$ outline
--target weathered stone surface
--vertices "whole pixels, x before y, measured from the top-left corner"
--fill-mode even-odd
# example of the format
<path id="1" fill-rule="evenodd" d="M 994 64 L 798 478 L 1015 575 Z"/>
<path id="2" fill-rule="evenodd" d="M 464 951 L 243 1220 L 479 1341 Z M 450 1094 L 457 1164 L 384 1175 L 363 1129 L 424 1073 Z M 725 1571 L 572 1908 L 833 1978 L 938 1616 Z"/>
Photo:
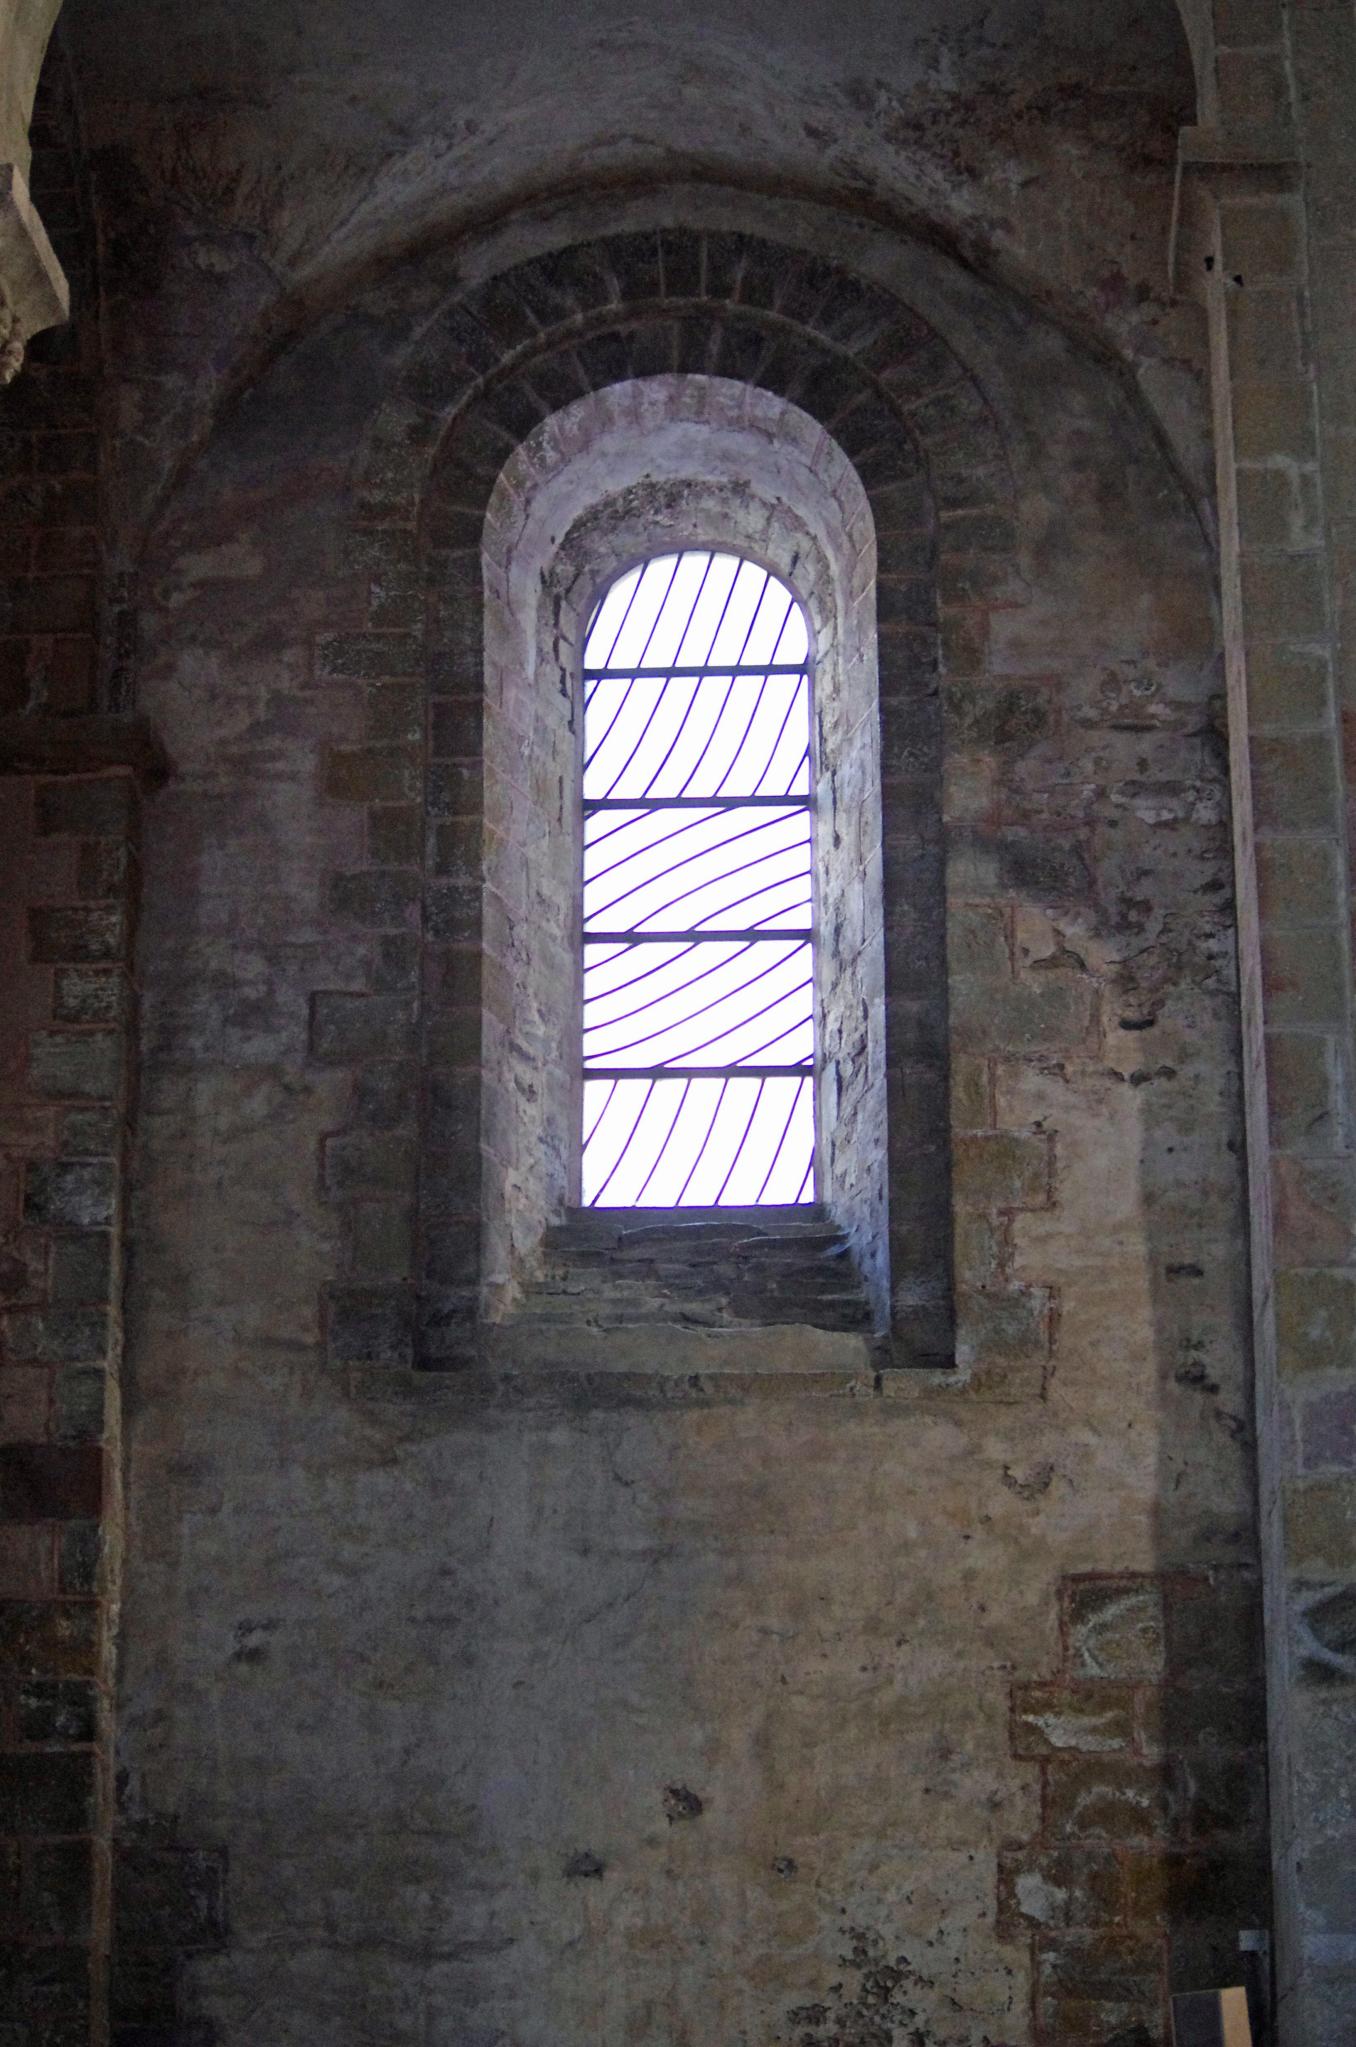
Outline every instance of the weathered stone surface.
<path id="1" fill-rule="evenodd" d="M 122 1687 L 129 1794 L 227 1842 L 233 1901 L 179 1911 L 215 1850 L 138 1835 L 147 1880 L 118 1965 L 120 2025 L 150 2036 L 408 2041 L 453 2030 L 524 2043 L 934 2037 L 948 2047 L 1161 2034 L 1166 1920 L 1186 1920 L 1185 1879 L 1152 1893 L 1172 1849 L 1144 1844 L 1134 1905 L 1110 1880 L 1109 1837 L 1022 1851 L 1062 1903 L 992 1928 L 998 1844 L 1037 1836 L 1039 1771 L 1146 1759 L 1062 1749 L 1038 1763 L 1010 1752 L 1007 1686 L 1135 1698 L 1134 1741 L 1147 1739 L 1164 1655 L 1198 1673 L 1211 1628 L 1174 1620 L 1175 1578 L 1252 1555 L 1240 1175 L 1223 762 L 1211 754 L 1212 568 L 1160 425 L 1198 483 L 1208 456 L 1197 314 L 1163 295 L 1175 135 L 1194 110 L 1187 50 L 1168 6 L 980 16 L 931 5 L 823 29 L 793 7 L 775 42 L 740 0 L 713 38 L 676 16 L 635 35 L 614 16 L 340 20 L 301 64 L 247 0 L 225 53 L 213 0 L 191 26 L 215 95 L 206 120 L 175 22 L 150 47 L 121 1 L 71 21 L 110 220 L 110 477 L 69 512 L 106 510 L 109 560 L 142 562 L 139 592 L 112 589 L 101 660 L 0 654 L 0 691 L 137 688 L 182 771 L 153 806 L 139 970 L 146 1025 L 129 1327 L 131 1529 Z M 917 1074 L 958 1046 L 957 1126 L 1018 1147 L 973 1168 L 965 1210 L 968 1350 L 951 1373 L 788 1372 L 795 1346 L 758 1329 L 725 1370 L 608 1372 L 637 1335 L 574 1326 L 556 1350 L 496 1323 L 497 1365 L 414 1379 L 412 1257 L 427 1248 L 455 1350 L 480 1223 L 523 1202 L 497 1148 L 507 1110 L 426 1089 L 433 1205 L 414 1221 L 408 1013 L 452 1005 L 416 1055 L 470 1074 L 514 1032 L 525 1084 L 552 1018 L 518 999 L 535 934 L 527 891 L 502 893 L 486 957 L 463 894 L 438 899 L 429 952 L 418 870 L 462 891 L 478 882 L 483 771 L 461 720 L 439 717 L 430 849 L 406 757 L 423 703 L 426 620 L 481 661 L 479 563 L 424 580 L 419 549 L 483 537 L 466 478 L 492 477 L 535 419 L 601 380 L 685 365 L 813 394 L 873 485 L 877 532 L 902 542 L 885 590 L 889 702 L 936 708 L 935 589 L 965 613 L 938 621 L 969 770 L 947 774 L 957 978 L 985 992 L 944 1014 L 940 973 L 918 995 L 939 842 L 888 851 L 892 999 L 915 1000 L 901 1104 L 933 1104 Z M 579 327 L 487 402 L 443 507 L 417 501 L 454 401 L 563 317 Z M 25 1222 L 65 1307 L 102 1302 L 95 1253 L 65 1248 L 108 1227 L 36 1199 Z M 55 365 L 22 413 L 24 502 L 51 508 L 31 423 L 80 408 Z M 1101 1780 L 1057 1808 L 1070 1822 L 1145 1821 L 1131 1783 Z M 936 1249 L 912 1212 L 893 1249 L 899 1314 L 934 1310 L 910 1257 Z M 112 1028 L 79 964 L 60 968 L 57 1026 Z M 712 294 L 703 315 L 606 325 L 622 301 Z M 15 576 L 85 577 L 36 527 Z M 895 1212 L 945 1164 L 934 1132 L 900 1168 Z M 890 755 L 911 773 L 936 762 L 935 734 L 904 725 Z M 535 52 L 531 105 L 501 80 L 505 47 Z M 1299 486 L 1252 511 L 1311 535 Z M 597 77 L 607 76 L 606 194 L 585 194 L 600 155 Z M 1311 1070 L 1283 1113 L 1297 1133 L 1323 1091 Z M 955 244 L 1037 288 L 993 290 Z M 504 204 L 524 189 L 552 194 L 550 226 Z M 1049 945 L 1023 951 L 1018 919 L 1048 911 Z M 734 231 L 753 215 L 777 226 L 772 255 Z M 917 246 L 880 221 L 936 210 Z M 1250 414 L 1259 439 L 1285 423 L 1276 397 Z M 1255 367 L 1274 368 L 1273 336 L 1247 330 Z M 1060 1581 L 1082 1573 L 1089 1602 L 1060 1608 Z M 1241 1878 L 1222 1896 L 1261 1923 Z M 719 185 L 737 147 L 742 197 Z"/>

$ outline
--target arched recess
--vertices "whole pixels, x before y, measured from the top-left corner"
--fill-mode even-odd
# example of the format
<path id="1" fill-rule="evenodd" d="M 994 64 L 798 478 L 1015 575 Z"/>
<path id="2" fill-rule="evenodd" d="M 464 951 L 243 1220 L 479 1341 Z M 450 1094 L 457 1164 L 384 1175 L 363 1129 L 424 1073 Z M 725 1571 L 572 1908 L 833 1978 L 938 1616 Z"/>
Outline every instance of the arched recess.
<path id="1" fill-rule="evenodd" d="M 810 416 L 769 393 L 727 379 L 671 374 L 609 386 L 551 416 L 518 449 L 498 478 L 484 525 L 483 819 L 453 819 L 432 829 L 447 842 L 437 872 L 456 887 L 484 883 L 484 952 L 496 962 L 482 1019 L 484 1305 L 509 1309 L 538 1292 L 545 1238 L 571 1202 L 579 1161 L 579 928 L 580 665 L 592 603 L 615 575 L 651 554 L 710 547 L 759 562 L 798 596 L 812 635 L 815 827 L 818 1197 L 852 1255 L 809 1260 L 820 1281 L 795 1304 L 812 1327 L 860 1327 L 867 1307 L 883 1328 L 890 1315 L 887 1210 L 881 782 L 876 606 L 877 545 L 868 501 L 851 465 Z M 929 919 L 917 918 L 907 980 L 937 1015 L 936 1045 L 945 1050 L 946 983 L 940 886 Z M 743 1318 L 786 1321 L 786 1289 L 743 1259 L 735 1288 Z M 945 1173 L 937 1173 L 930 1198 L 940 1215 L 915 1214 L 908 1228 L 912 1295 L 922 1297 L 924 1243 L 944 1247 Z M 909 827 L 939 841 L 940 777 L 934 774 Z M 709 1269 L 684 1272 L 706 1313 L 714 1313 Z M 440 1160 L 429 1146 L 424 1158 L 425 1196 L 435 1203 Z M 915 1135 L 931 1135 L 920 1083 L 910 1105 Z M 579 1306 L 605 1314 L 608 1288 L 596 1281 Z M 675 1228 L 665 1242 L 678 1267 L 691 1230 Z M 940 1112 L 945 1076 L 939 1060 L 930 1108 Z M 582 1276 L 577 1259 L 563 1289 L 578 1296 Z"/>
<path id="2" fill-rule="evenodd" d="M 480 1025 L 499 971 L 484 923 L 481 687 L 484 670 L 482 548 L 487 511 L 503 466 L 544 420 L 592 392 L 653 375 L 696 373 L 754 385 L 789 401 L 817 421 L 852 464 L 870 503 L 880 555 L 876 596 L 881 682 L 888 1063 L 892 1129 L 911 1138 L 890 1161 L 893 1322 L 880 1362 L 933 1365 L 953 1357 L 948 1246 L 917 1244 L 917 1224 L 946 1156 L 947 1105 L 935 1090 L 920 1117 L 918 1081 L 942 1069 L 931 961 L 911 924 L 914 906 L 943 898 L 942 833 L 900 822 L 940 816 L 943 640 L 959 647 L 978 613 L 1023 601 L 1015 563 L 1011 476 L 1001 435 L 982 392 L 948 345 L 896 296 L 816 257 L 747 236 L 668 229 L 581 244 L 523 264 L 452 300 L 425 326 L 369 436 L 353 491 L 353 556 L 372 567 L 370 612 L 362 630 L 321 638 L 321 672 L 422 682 L 431 715 L 370 806 L 367 869 L 334 877 L 331 900 L 408 954 L 411 915 L 418 904 L 419 946 L 409 993 L 316 997 L 315 1049 L 331 1058 L 340 1043 L 385 1045 L 379 1004 L 418 1056 L 417 1129 L 390 1169 L 417 1213 L 405 1271 L 382 1284 L 339 1288 L 329 1302 L 330 1354 L 339 1364 L 379 1359 L 441 1369 L 480 1361 L 486 1268 L 483 1184 L 485 1134 Z M 462 880 L 434 872 L 435 821 L 461 818 L 469 861 Z M 342 1170 L 330 1193 L 346 1199 Z"/>

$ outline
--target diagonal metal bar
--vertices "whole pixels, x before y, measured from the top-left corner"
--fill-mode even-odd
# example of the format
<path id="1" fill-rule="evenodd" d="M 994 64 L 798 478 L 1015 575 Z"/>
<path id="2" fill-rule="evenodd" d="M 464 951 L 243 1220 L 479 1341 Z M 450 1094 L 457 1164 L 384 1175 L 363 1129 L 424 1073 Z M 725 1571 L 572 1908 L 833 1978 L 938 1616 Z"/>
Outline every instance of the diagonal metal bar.
<path id="1" fill-rule="evenodd" d="M 612 643 L 604 649 L 591 625 L 582 668 L 585 767 L 604 793 L 580 795 L 584 832 L 583 932 L 584 1199 L 588 1205 L 744 1201 L 778 1204 L 813 1189 L 813 1129 L 805 1106 L 814 1072 L 813 927 L 810 898 L 814 803 L 805 781 L 811 738 L 807 634 L 793 592 L 759 564 L 701 549 L 654 559 L 630 573 L 630 587 L 604 600 Z M 653 1058 L 668 1044 L 671 1059 L 644 1066 L 623 1063 L 636 1054 Z M 672 795 L 655 794 L 667 779 L 682 784 Z M 639 796 L 619 794 L 628 781 L 644 785 Z M 785 1055 L 795 1045 L 811 1047 L 798 1061 Z"/>

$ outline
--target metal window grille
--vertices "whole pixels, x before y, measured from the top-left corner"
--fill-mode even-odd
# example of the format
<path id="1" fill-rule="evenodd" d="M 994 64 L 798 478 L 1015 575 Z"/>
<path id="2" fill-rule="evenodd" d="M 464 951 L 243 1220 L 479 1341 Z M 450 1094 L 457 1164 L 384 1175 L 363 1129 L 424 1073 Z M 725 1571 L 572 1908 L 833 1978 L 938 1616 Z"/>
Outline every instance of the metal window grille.
<path id="1" fill-rule="evenodd" d="M 583 884 L 583 1201 L 586 1206 L 667 1207 L 806 1203 L 815 1200 L 810 653 L 806 622 L 792 591 L 763 568 L 731 554 L 695 550 L 653 558 L 610 586 L 590 622 L 584 655 Z"/>

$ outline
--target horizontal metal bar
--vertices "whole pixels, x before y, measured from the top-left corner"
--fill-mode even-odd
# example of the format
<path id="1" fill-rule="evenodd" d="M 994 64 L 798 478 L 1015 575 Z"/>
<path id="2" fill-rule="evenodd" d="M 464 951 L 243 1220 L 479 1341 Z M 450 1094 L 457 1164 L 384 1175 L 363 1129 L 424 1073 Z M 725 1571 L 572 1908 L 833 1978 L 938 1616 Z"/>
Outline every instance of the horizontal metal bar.
<path id="1" fill-rule="evenodd" d="M 724 797 L 612 797 L 583 800 L 582 807 L 585 814 L 599 811 L 620 810 L 708 810 L 713 811 L 758 808 L 809 811 L 813 806 L 813 798 L 806 796 L 749 795 Z"/>
<path id="2" fill-rule="evenodd" d="M 755 664 L 663 667 L 615 668 L 606 669 L 584 668 L 581 675 L 584 682 L 607 680 L 631 681 L 645 679 L 665 680 L 676 679 L 724 679 L 728 678 L 786 676 L 805 677 L 808 673 L 808 663 L 759 665 Z"/>
<path id="3" fill-rule="evenodd" d="M 582 933 L 584 943 L 615 944 L 689 943 L 705 941 L 743 942 L 765 940 L 805 942 L 814 936 L 810 928 L 771 929 L 756 927 L 742 930 L 706 929 L 654 932 L 627 930 L 601 932 L 587 929 Z"/>
<path id="4" fill-rule="evenodd" d="M 782 1065 L 714 1066 L 684 1066 L 678 1065 L 641 1067 L 583 1066 L 584 1080 L 661 1079 L 726 1079 L 786 1077 L 813 1078 L 815 1069 L 811 1065 Z"/>

